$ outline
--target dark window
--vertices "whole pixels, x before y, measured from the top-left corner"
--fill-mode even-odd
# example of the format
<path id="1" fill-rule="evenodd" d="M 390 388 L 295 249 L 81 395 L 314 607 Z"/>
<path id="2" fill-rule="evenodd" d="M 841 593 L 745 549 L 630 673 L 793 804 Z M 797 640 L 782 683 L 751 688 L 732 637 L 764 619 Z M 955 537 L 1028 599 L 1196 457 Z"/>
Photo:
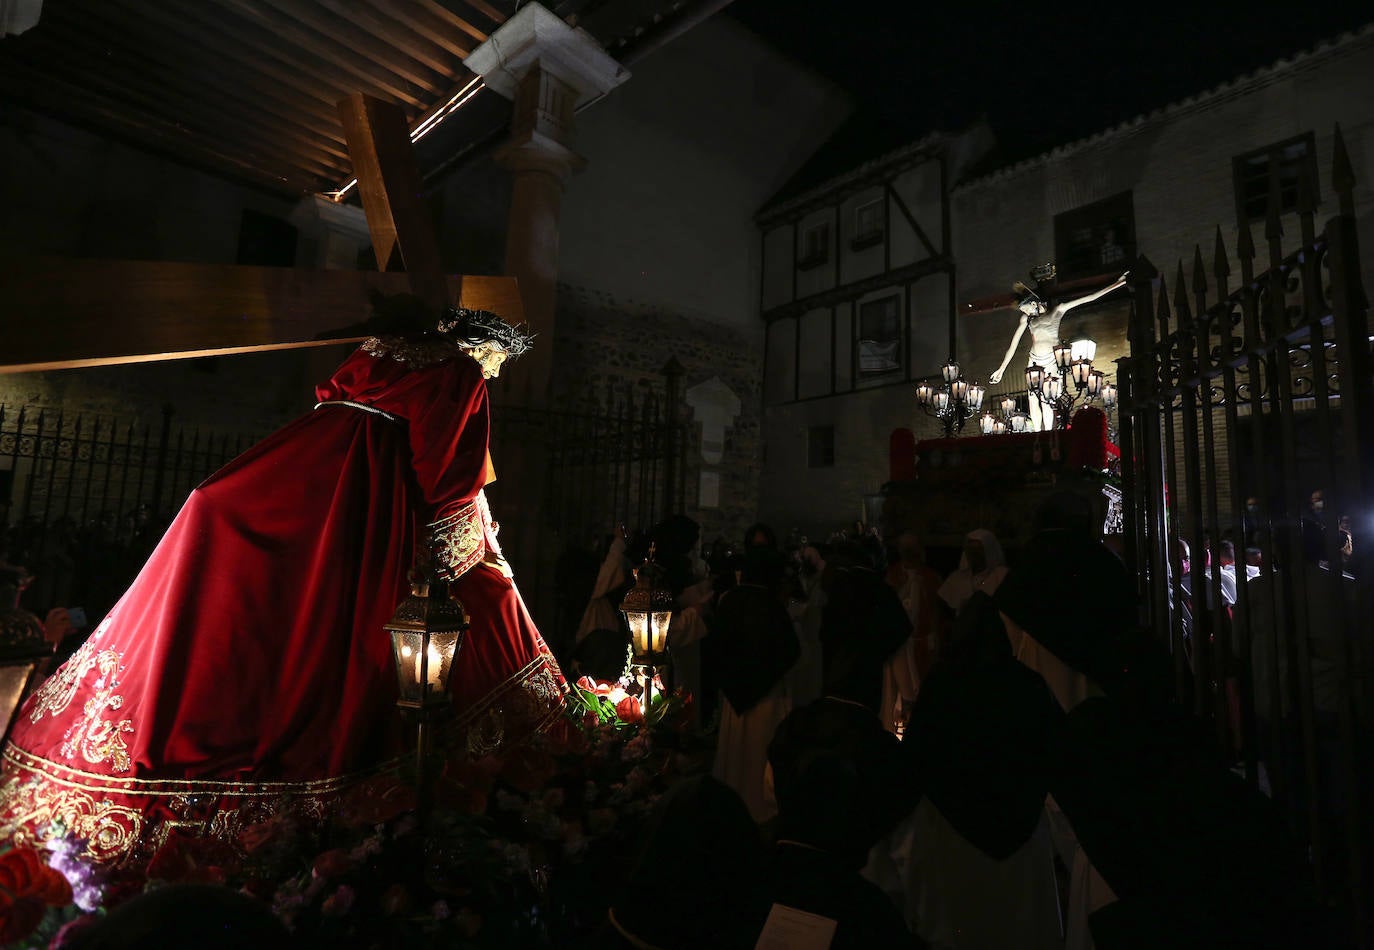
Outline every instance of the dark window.
<path id="1" fill-rule="evenodd" d="M 902 354 L 901 298 L 898 293 L 887 297 L 869 301 L 860 305 L 857 329 L 857 353 L 859 374 L 867 376 L 878 375 L 900 370 Z"/>
<path id="2" fill-rule="evenodd" d="M 830 236 L 830 223 L 826 222 L 809 228 L 804 231 L 801 247 L 801 256 L 797 263 L 799 268 L 808 269 L 818 266 L 826 262 L 829 258 Z"/>
<path id="3" fill-rule="evenodd" d="M 242 214 L 236 263 L 243 265 L 293 267 L 295 263 L 298 232 L 296 227 L 282 219 L 246 208 Z"/>
<path id="4" fill-rule="evenodd" d="M 1313 208 L 1318 202 L 1318 185 L 1313 134 L 1309 133 L 1233 158 L 1233 170 L 1238 214 L 1241 220 L 1250 221 L 1266 220 L 1272 199 L 1277 199 L 1279 214 L 1297 211 L 1300 191 L 1304 183 L 1310 188 Z"/>
<path id="5" fill-rule="evenodd" d="M 1132 192 L 1128 191 L 1055 216 L 1056 267 L 1059 279 L 1095 275 L 1125 269 L 1136 256 Z"/>
<path id="6" fill-rule="evenodd" d="M 851 247 L 856 250 L 881 243 L 884 231 L 883 208 L 883 200 L 874 200 L 855 208 L 855 229 Z"/>
<path id="7" fill-rule="evenodd" d="M 833 467 L 835 460 L 834 437 L 834 426 L 830 425 L 810 427 L 808 431 L 808 467 L 813 468 L 820 468 Z"/>

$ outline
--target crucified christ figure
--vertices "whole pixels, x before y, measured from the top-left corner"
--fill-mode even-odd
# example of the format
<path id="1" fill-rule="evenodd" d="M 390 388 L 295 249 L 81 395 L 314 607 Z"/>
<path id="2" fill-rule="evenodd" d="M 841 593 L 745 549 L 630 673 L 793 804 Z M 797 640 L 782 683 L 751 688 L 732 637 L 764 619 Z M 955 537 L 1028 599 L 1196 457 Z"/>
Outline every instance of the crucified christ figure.
<path id="1" fill-rule="evenodd" d="M 1075 307 L 1096 301 L 1126 284 L 1130 271 L 1124 273 L 1111 285 L 1083 296 L 1057 302 L 1051 309 L 1035 291 L 1023 284 L 1017 283 L 1018 296 L 1017 307 L 1024 315 L 1024 320 L 1020 321 L 1000 366 L 989 377 L 989 382 L 994 385 L 1001 381 L 1008 366 L 1018 350 L 1023 335 L 1029 327 L 1031 334 L 1031 349 L 1026 367 L 1039 366 L 1048 374 L 1058 374 L 1053 352 L 1055 345 L 1060 342 L 1060 326 L 1064 314 Z M 1046 419 L 1037 398 L 1029 398 L 1030 431 L 1042 431 L 1053 427 L 1053 414 Z"/>

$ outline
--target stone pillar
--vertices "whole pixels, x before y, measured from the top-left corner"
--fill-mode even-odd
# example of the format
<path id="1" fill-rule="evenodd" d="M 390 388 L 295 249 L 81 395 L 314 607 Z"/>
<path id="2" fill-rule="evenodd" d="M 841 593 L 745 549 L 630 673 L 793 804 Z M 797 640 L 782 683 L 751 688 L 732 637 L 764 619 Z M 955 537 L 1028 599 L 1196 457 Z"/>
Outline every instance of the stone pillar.
<path id="1" fill-rule="evenodd" d="M 497 414 L 506 406 L 521 406 L 540 411 L 549 405 L 552 393 L 561 199 L 567 180 L 586 163 L 572 148 L 575 109 L 607 93 L 629 77 L 586 31 L 573 28 L 535 1 L 525 4 L 465 60 L 466 67 L 482 77 L 486 85 L 514 102 L 510 137 L 497 151 L 495 160 L 512 174 L 513 186 L 507 229 L 506 274 L 518 278 L 526 321 L 538 337 L 531 352 L 509 368 L 491 391 Z M 505 524 L 502 539 L 535 619 L 560 653 L 566 647 L 555 619 L 554 570 L 558 555 L 569 539 L 558 538 L 541 517 L 549 487 L 551 452 L 542 439 L 532 438 L 502 447 L 502 457 L 493 460 L 499 477 L 489 493 L 497 518 Z"/>
<path id="2" fill-rule="evenodd" d="M 629 76 L 586 31 L 573 28 L 538 3 L 528 3 L 469 55 L 464 65 L 483 77 L 485 84 L 514 102 L 510 139 L 496 152 L 496 161 L 512 173 L 513 185 L 507 232 L 506 273 L 519 279 L 526 319 L 541 339 L 531 354 L 512 367 L 502 400 L 535 407 L 547 404 L 551 384 L 562 191 L 569 177 L 586 163 L 572 148 L 576 107 L 604 95 Z"/>

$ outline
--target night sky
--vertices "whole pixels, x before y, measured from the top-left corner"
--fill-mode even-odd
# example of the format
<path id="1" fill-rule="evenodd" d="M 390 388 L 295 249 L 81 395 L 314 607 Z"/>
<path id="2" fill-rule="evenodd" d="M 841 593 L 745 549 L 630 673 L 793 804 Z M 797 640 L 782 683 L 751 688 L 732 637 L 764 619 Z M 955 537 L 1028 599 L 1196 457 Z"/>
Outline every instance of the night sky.
<path id="1" fill-rule="evenodd" d="M 986 115 L 998 137 L 1001 163 L 1029 157 L 1204 90 L 1374 20 L 1365 6 L 1312 3 L 1226 5 L 1201 1 L 1170 17 L 1167 4 L 1099 4 L 1096 16 L 1084 16 L 1082 5 L 1007 4 L 973 0 L 940 3 L 887 0 L 735 0 L 726 12 L 790 56 L 807 64 L 857 98 L 883 149 L 917 139 L 930 130 L 958 130 Z M 1248 9 L 1247 19 L 1236 19 L 1233 9 Z"/>

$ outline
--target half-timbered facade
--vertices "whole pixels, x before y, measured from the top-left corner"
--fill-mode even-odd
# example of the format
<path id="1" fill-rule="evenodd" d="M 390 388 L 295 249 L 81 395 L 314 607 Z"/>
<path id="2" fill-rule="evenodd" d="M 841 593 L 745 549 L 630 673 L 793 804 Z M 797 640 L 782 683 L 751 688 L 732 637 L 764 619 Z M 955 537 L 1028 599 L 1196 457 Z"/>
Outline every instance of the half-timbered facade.
<path id="1" fill-rule="evenodd" d="M 1190 282 L 1197 245 L 1207 261 L 1219 225 L 1238 273 L 1236 229 L 1246 223 L 1260 240 L 1272 205 L 1284 235 L 1299 234 L 1299 205 L 1309 204 L 1319 223 L 1336 212 L 1335 193 L 1322 177 L 1332 166 L 1335 128 L 1341 126 L 1355 173 L 1354 216 L 1367 233 L 1374 210 L 1374 99 L 1349 94 L 1374 84 L 1374 27 L 1367 27 L 1185 100 L 1029 160 L 960 176 L 961 162 L 945 158 L 946 193 L 930 185 L 924 198 L 907 191 L 918 180 L 939 180 L 940 148 L 949 156 L 971 151 L 968 141 L 928 139 L 837 176 L 825 188 L 764 211 L 759 218 L 765 250 L 761 315 L 767 327 L 766 456 L 760 514 L 781 524 L 815 532 L 860 517 L 864 504 L 888 478 L 888 438 L 895 428 L 909 428 L 920 438 L 943 434 L 941 425 L 917 408 L 910 384 L 938 372 L 946 356 L 956 355 L 967 380 L 985 383 L 1001 362 L 1022 315 L 1013 307 L 1012 283 L 1053 262 L 1064 297 L 1109 284 L 1143 254 L 1167 277 L 1172 294 L 1180 263 Z M 1060 329 L 1064 338 L 1091 337 L 1098 343 L 1094 365 L 1114 377 L 1116 360 L 1128 354 L 1129 295 L 1125 290 L 1068 313 Z M 1023 373 L 1030 341 L 1024 337 L 999 386 L 988 386 L 987 403 L 1026 392 Z M 888 193 L 883 245 L 854 240 L 865 203 Z M 1253 489 L 1225 481 L 1219 502 L 1224 516 Z M 1374 240 L 1360 249 L 1364 273 L 1374 273 Z M 911 233 L 910 220 L 918 222 L 933 248 Z M 895 167 L 924 154 L 930 166 Z M 959 434 L 978 437 L 976 420 Z M 890 185 L 873 182 L 892 169 Z M 818 247 L 831 256 L 816 265 Z"/>
<path id="2" fill-rule="evenodd" d="M 949 191 L 965 167 L 986 153 L 992 135 L 982 126 L 961 135 L 934 134 L 797 193 L 785 191 L 758 214 L 762 264 L 760 306 L 765 332 L 763 511 L 784 524 L 806 529 L 833 521 L 838 511 L 860 518 L 859 496 L 876 487 L 873 472 L 884 472 L 888 432 L 909 423 L 911 382 L 935 373 L 952 351 L 951 330 L 956 288 Z"/>

